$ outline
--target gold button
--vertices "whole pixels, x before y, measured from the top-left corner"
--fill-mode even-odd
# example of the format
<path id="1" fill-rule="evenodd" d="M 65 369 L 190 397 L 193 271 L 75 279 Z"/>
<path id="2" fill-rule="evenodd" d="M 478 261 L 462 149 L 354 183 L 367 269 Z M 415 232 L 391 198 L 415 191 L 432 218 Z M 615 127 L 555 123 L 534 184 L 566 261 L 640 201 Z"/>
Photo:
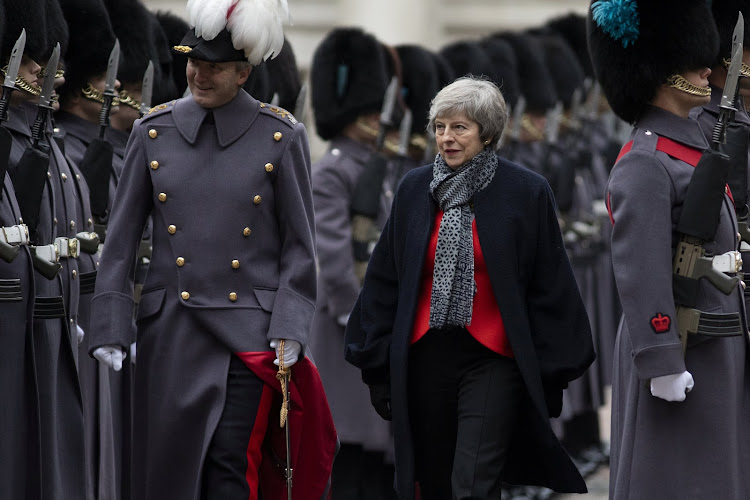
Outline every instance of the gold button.
<path id="1" fill-rule="evenodd" d="M 236 258 L 234 261 L 233 259 L 231 264 L 233 269 L 237 269 L 240 267 L 240 263 L 238 259 L 237 261 Z"/>
<path id="2" fill-rule="evenodd" d="M 183 300 L 187 300 L 191 297 L 190 296 L 189 292 L 185 291 L 184 291 L 182 292 L 181 293 L 181 297 Z"/>
<path id="3" fill-rule="evenodd" d="M 76 174 L 76 179 L 80 181 L 81 179 L 80 175 L 78 174 Z"/>
<path id="4" fill-rule="evenodd" d="M 61 177 L 63 181 L 67 181 L 67 175 L 65 173 L 61 173 Z"/>
<path id="5" fill-rule="evenodd" d="M 232 291 L 229 295 L 229 300 L 233 302 L 235 302 L 237 299 L 237 293 L 233 292 Z"/>
<path id="6" fill-rule="evenodd" d="M 254 204 L 258 205 L 259 204 L 261 203 L 261 196 L 259 195 L 255 195 L 253 199 Z"/>
<path id="7" fill-rule="evenodd" d="M 48 178 L 51 178 L 52 176 L 50 172 L 48 170 L 47 174 Z"/>
<path id="8" fill-rule="evenodd" d="M 148 133 L 149 137 L 153 139 L 157 137 L 158 133 L 157 133 L 156 129 L 150 129 Z"/>
<path id="9" fill-rule="evenodd" d="M 75 229 L 75 221 L 70 221 L 70 227 L 71 229 Z"/>
<path id="10" fill-rule="evenodd" d="M 179 257 L 176 259 L 176 263 L 178 267 L 180 267 L 184 266 L 185 262 L 185 260 L 183 257 Z"/>
<path id="11" fill-rule="evenodd" d="M 247 237 L 248 235 L 249 237 L 251 233 L 251 229 L 249 227 L 245 227 L 243 231 L 243 235 Z"/>
<path id="12" fill-rule="evenodd" d="M 282 137 L 282 133 L 280 132 L 275 132 L 273 138 L 274 136 L 274 140 L 278 142 L 279 141 L 280 141 Z"/>
<path id="13" fill-rule="evenodd" d="M 150 162 L 150 168 L 154 170 L 158 169 L 159 165 L 159 162 L 155 160 L 154 160 Z"/>
<path id="14" fill-rule="evenodd" d="M 175 234 L 177 229 L 175 225 L 169 225 L 168 228 L 168 232 L 173 235 Z"/>
<path id="15" fill-rule="evenodd" d="M 74 268 L 74 270 L 72 270 L 72 277 L 74 280 L 77 276 L 77 272 Z"/>
<path id="16" fill-rule="evenodd" d="M 92 218 L 88 218 L 88 221 L 87 219 L 88 226 L 92 226 L 93 225 L 93 221 Z"/>
<path id="17" fill-rule="evenodd" d="M 163 192 L 158 195 L 158 197 L 159 201 L 164 202 L 167 200 L 167 195 Z"/>
<path id="18" fill-rule="evenodd" d="M 267 163 L 266 165 L 265 163 L 265 168 L 266 172 L 270 172 L 269 173 L 273 171 L 274 167 L 271 163 Z"/>

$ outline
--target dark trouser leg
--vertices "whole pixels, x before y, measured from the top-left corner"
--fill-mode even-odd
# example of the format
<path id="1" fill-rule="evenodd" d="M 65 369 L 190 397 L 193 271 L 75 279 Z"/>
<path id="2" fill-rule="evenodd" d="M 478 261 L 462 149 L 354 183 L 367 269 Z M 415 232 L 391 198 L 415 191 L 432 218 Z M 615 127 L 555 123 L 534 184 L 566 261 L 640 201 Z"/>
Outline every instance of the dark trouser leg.
<path id="1" fill-rule="evenodd" d="M 332 500 L 360 499 L 362 476 L 368 473 L 364 470 L 363 457 L 363 450 L 361 445 L 342 443 L 340 449 L 335 458 L 332 473 Z"/>
<path id="2" fill-rule="evenodd" d="M 430 331 L 427 335 L 411 347 L 409 362 L 409 378 L 408 385 L 410 421 L 414 444 L 416 475 L 419 482 L 422 500 L 451 500 L 451 477 L 457 429 L 456 419 L 458 386 L 455 374 L 455 356 L 449 347 L 451 334 L 441 331 Z"/>
<path id="3" fill-rule="evenodd" d="M 499 499 L 501 494 L 501 480 L 513 427 L 515 423 L 523 384 L 520 373 L 514 360 L 497 355 L 492 355 L 488 352 L 486 356 L 480 355 L 466 367 L 460 383 L 458 401 L 458 429 L 452 475 L 453 498 L 459 500 Z"/>
<path id="4" fill-rule="evenodd" d="M 203 471 L 202 492 L 202 500 L 245 500 L 258 497 L 258 468 L 260 464 L 260 448 L 267 427 L 271 393 L 264 390 L 264 383 L 252 373 L 238 357 L 232 356 L 229 368 L 225 406 L 223 412 L 208 449 Z"/>

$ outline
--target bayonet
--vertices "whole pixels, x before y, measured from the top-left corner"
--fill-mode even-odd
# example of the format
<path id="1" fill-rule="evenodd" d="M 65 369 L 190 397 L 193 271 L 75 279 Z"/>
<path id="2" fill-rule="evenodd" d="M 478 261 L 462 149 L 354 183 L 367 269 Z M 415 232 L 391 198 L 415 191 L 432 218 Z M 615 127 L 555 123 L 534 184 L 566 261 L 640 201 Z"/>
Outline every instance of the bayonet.
<path id="1" fill-rule="evenodd" d="M 729 66 L 720 104 L 720 111 L 719 116 L 713 130 L 712 139 L 714 149 L 718 149 L 718 145 L 726 143 L 726 131 L 729 123 L 733 121 L 736 110 L 735 105 L 737 98 L 738 83 L 741 70 L 743 51 L 744 27 L 744 19 L 741 11 L 738 16 L 738 20 L 734 30 L 732 41 L 732 50 L 731 61 Z"/>
<path id="2" fill-rule="evenodd" d="M 547 113 L 545 128 L 545 137 L 548 144 L 554 144 L 558 141 L 559 132 L 563 111 L 563 107 L 562 103 L 558 101 L 556 105 Z"/>
<path id="3" fill-rule="evenodd" d="M 272 98 L 269 104 L 272 106 L 278 107 L 279 103 L 279 96 L 278 92 L 275 92 L 272 96 Z"/>
<path id="4" fill-rule="evenodd" d="M 399 155 L 405 157 L 409 156 L 408 155 L 413 120 L 413 116 L 411 110 L 407 109 L 404 114 L 399 129 Z"/>
<path id="5" fill-rule="evenodd" d="M 305 109 L 307 97 L 308 88 L 307 84 L 303 84 L 300 90 L 296 99 L 294 111 L 297 120 L 304 123 L 305 113 Z"/>
<path id="6" fill-rule="evenodd" d="M 15 81 L 17 77 L 25 49 L 26 37 L 25 27 L 16 41 L 11 53 L 3 84 L 3 91 L 0 100 L 0 120 L 7 121 L 7 111 L 10 100 L 11 93 L 16 87 Z"/>
<path id="7" fill-rule="evenodd" d="M 36 118 L 32 127 L 32 135 L 33 145 L 35 149 L 40 149 L 39 144 L 44 137 L 48 118 L 53 109 L 51 105 L 57 66 L 58 66 L 60 54 L 60 44 L 57 43 L 49 59 L 46 67 L 47 69 L 43 84 Z"/>
<path id="8" fill-rule="evenodd" d="M 112 105 L 114 100 L 117 96 L 115 89 L 117 70 L 119 62 L 120 47 L 119 40 L 115 39 L 115 43 L 109 57 L 105 81 L 105 89 L 103 94 L 104 102 L 101 109 L 99 118 L 100 130 L 99 138 L 103 139 L 106 128 L 109 124 L 109 117 Z"/>
<path id="9" fill-rule="evenodd" d="M 600 104 L 602 88 L 598 81 L 594 81 L 587 97 L 586 108 L 586 119 L 593 121 L 598 117 L 599 104 Z"/>
<path id="10" fill-rule="evenodd" d="M 380 125 L 376 144 L 377 150 L 381 150 L 385 142 L 385 137 L 389 129 L 394 126 L 395 113 L 395 109 L 397 101 L 397 94 L 399 90 L 399 86 L 397 77 L 393 76 L 385 92 L 380 115 Z"/>
<path id="11" fill-rule="evenodd" d="M 141 102 L 139 111 L 142 116 L 146 114 L 151 107 L 151 105 L 153 90 L 154 68 L 153 61 L 149 61 L 149 62 L 142 81 Z"/>
<path id="12" fill-rule="evenodd" d="M 519 96 L 515 108 L 513 109 L 512 122 L 512 127 L 510 139 L 517 142 L 520 141 L 522 125 L 522 121 L 526 106 L 526 101 L 523 96 Z"/>

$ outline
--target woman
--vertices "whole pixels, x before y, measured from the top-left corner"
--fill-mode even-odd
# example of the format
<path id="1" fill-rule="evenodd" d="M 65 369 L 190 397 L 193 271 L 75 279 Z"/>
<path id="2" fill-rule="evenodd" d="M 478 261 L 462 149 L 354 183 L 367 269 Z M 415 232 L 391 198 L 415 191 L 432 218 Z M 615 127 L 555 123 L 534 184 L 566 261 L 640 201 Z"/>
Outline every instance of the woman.
<path id="1" fill-rule="evenodd" d="M 643 0 L 631 3 L 596 1 L 590 10 L 588 39 L 594 67 L 613 112 L 635 127 L 611 173 L 605 194 L 612 221 L 612 260 L 623 316 L 617 335 L 613 370 L 610 499 L 750 499 L 750 433 L 746 431 L 750 410 L 750 383 L 743 295 L 739 280 L 722 292 L 705 279 L 693 279 L 673 270 L 678 245 L 706 220 L 714 225 L 692 239 L 710 256 L 718 256 L 711 265 L 714 272 L 736 274 L 735 252 L 739 245 L 734 205 L 721 179 L 696 208 L 687 195 L 712 184 L 696 176 L 716 159 L 697 121 L 690 117 L 691 109 L 710 103 L 709 68 L 716 59 L 719 40 L 709 6 L 702 0 L 668 0 L 653 3 Z M 699 217 L 682 216 L 698 211 Z"/>
<path id="2" fill-rule="evenodd" d="M 588 320 L 561 241 L 551 189 L 541 176 L 499 158 L 493 153 L 508 118 L 501 91 L 489 81 L 468 77 L 457 80 L 440 91 L 431 104 L 428 129 L 435 134 L 438 152 L 434 164 L 413 170 L 405 176 L 394 199 L 391 215 L 371 258 L 362 290 L 346 328 L 346 359 L 361 369 L 364 382 L 370 387 L 372 403 L 383 418 L 393 419 L 398 495 L 413 500 L 417 480 L 424 500 L 448 498 L 500 498 L 501 481 L 548 486 L 559 491 L 586 492 L 585 483 L 551 431 L 548 417 L 560 415 L 562 388 L 585 371 L 594 357 Z"/>

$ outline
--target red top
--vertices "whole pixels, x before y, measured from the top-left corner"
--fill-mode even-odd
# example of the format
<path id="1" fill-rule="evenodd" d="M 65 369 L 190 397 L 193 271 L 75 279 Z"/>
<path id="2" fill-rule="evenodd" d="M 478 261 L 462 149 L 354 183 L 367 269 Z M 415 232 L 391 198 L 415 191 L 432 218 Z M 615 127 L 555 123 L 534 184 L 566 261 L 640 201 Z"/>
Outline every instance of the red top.
<path id="1" fill-rule="evenodd" d="M 490 279 L 480 245 L 476 229 L 475 219 L 472 223 L 473 246 L 474 254 L 474 277 L 477 287 L 477 292 L 474 297 L 471 323 L 465 327 L 475 339 L 483 345 L 496 353 L 509 357 L 513 357 L 513 353 L 505 331 L 504 324 L 492 288 Z M 424 336 L 429 329 L 430 304 L 433 281 L 434 265 L 439 228 L 443 215 L 443 211 L 438 211 L 433 228 L 422 273 L 422 284 L 417 306 L 416 314 L 410 342 L 414 343 Z"/>

